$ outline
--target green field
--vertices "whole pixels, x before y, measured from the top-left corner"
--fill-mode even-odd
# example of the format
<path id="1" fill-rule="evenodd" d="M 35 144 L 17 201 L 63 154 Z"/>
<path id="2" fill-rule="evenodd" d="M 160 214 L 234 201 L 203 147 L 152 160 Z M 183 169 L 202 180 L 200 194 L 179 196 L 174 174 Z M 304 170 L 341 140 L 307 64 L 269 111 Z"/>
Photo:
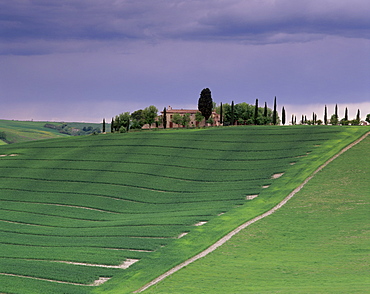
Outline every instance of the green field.
<path id="1" fill-rule="evenodd" d="M 0 292 L 11 293 L 126 293 L 136 290 L 168 269 L 203 250 L 242 223 L 266 211 L 282 200 L 320 165 L 344 147 L 365 133 L 369 129 L 362 127 L 302 126 L 282 127 L 255 127 L 251 126 L 189 130 L 176 130 L 62 138 L 0 146 L 0 232 Z M 95 265 L 118 266 L 128 259 L 140 260 L 126 269 L 91 266 Z M 77 285 L 71 283 L 87 285 L 91 284 L 100 277 L 112 277 L 109 281 L 98 287 Z M 246 200 L 247 195 L 260 195 L 252 200 Z M 273 179 L 274 174 L 285 173 L 281 178 Z M 200 226 L 195 226 L 201 222 L 208 222 Z M 84 263 L 78 265 L 65 262 Z M 180 238 L 184 232 L 189 234 Z"/>
<path id="2" fill-rule="evenodd" d="M 144 292 L 149 294 L 169 293 L 321 293 L 369 293 L 370 279 L 370 227 L 369 223 L 370 185 L 368 178 L 370 171 L 370 136 L 368 138 L 342 155 L 317 174 L 312 180 L 283 207 L 272 215 L 248 227 L 214 252 Z"/>
<path id="3" fill-rule="evenodd" d="M 6 137 L 6 142 L 0 139 L 0 145 L 8 143 L 18 143 L 22 142 L 38 140 L 56 138 L 65 137 L 69 135 L 60 133 L 56 130 L 48 128 L 44 128 L 45 124 L 49 124 L 51 122 L 29 121 L 0 120 L 0 133 L 5 133 Z M 82 128 L 91 126 L 95 128 L 101 128 L 101 124 L 91 123 L 83 123 L 67 122 L 68 126 L 72 128 L 82 129 Z M 53 122 L 51 124 L 58 125 L 63 123 Z"/>
<path id="4" fill-rule="evenodd" d="M 65 135 L 59 133 L 55 130 L 44 128 L 45 122 L 23 121 L 4 120 L 0 120 L 0 132 L 5 132 L 7 141 L 13 143 L 24 142 L 34 140 L 47 139 L 60 137 L 64 137 Z M 0 144 L 5 143 L 3 140 L 0 140 Z"/>

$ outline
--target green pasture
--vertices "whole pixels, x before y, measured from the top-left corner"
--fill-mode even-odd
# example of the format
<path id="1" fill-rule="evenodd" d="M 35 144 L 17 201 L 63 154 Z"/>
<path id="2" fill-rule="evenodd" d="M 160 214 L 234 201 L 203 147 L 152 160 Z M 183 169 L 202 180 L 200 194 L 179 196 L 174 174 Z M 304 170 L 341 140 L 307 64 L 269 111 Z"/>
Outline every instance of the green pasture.
<path id="1" fill-rule="evenodd" d="M 273 207 L 284 198 L 318 167 L 344 147 L 368 131 L 366 127 L 302 126 L 278 127 L 274 126 L 238 127 L 185 130 L 171 130 L 75 137 L 36 141 L 0 146 L 0 233 L 0 293 L 130 293 L 174 266 L 203 250 L 239 225 Z M 111 268 L 121 264 L 128 259 L 140 260 L 127 269 Z M 100 286 L 88 286 L 100 277 L 112 278 Z M 250 195 L 260 195 L 252 201 L 245 198 Z M 91 265 L 69 264 L 64 262 L 82 263 Z M 279 178 L 272 177 L 279 173 L 285 173 Z"/>
<path id="2" fill-rule="evenodd" d="M 17 143 L 36 140 L 49 139 L 54 138 L 67 137 L 68 135 L 60 133 L 57 130 L 49 128 L 44 128 L 45 124 L 50 124 L 50 122 L 33 121 L 26 121 L 4 120 L 0 120 L 0 133 L 5 133 L 6 137 L 6 141 L 0 140 L 0 145 L 8 143 Z M 90 123 L 68 122 L 68 126 L 71 128 L 82 129 L 89 126 L 102 129 L 101 125 L 103 124 L 95 123 Z M 51 122 L 51 124 L 58 125 L 63 123 L 57 122 Z"/>
<path id="3" fill-rule="evenodd" d="M 47 139 L 67 136 L 62 134 L 55 130 L 44 128 L 46 122 L 30 121 L 22 121 L 4 120 L 0 120 L 0 132 L 5 132 L 6 136 L 6 140 L 13 143 L 22 142 L 33 140 Z M 5 144 L 4 140 L 0 140 L 0 145 Z"/>
<path id="4" fill-rule="evenodd" d="M 272 215 L 248 227 L 208 256 L 190 265 L 144 292 L 152 294 L 167 293 L 318 293 L 369 293 L 370 278 L 369 229 L 370 184 L 368 178 L 370 171 L 370 136 L 365 140 L 337 158 L 320 172 L 298 193 L 284 206 Z"/>

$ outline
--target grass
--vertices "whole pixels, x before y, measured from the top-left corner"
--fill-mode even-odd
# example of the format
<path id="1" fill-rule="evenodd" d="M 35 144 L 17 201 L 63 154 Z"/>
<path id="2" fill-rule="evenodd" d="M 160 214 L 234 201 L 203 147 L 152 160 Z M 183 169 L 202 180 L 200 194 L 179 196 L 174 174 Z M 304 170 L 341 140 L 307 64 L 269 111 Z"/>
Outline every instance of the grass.
<path id="1" fill-rule="evenodd" d="M 59 133 L 55 130 L 44 128 L 45 122 L 23 121 L 0 120 L 0 132 L 5 132 L 7 141 L 13 143 L 24 142 L 32 140 L 48 139 L 52 138 L 62 137 L 67 136 Z M 1 140 L 0 140 L 0 145 L 7 143 Z"/>
<path id="2" fill-rule="evenodd" d="M 370 147 L 370 136 L 364 141 L 343 154 L 318 174 L 297 194 L 283 207 L 272 215 L 248 227 L 210 255 L 192 264 L 144 292 L 149 294 L 160 293 L 368 293 L 370 284 L 369 225 L 369 205 L 370 185 L 367 179 L 370 172 L 370 158 L 366 155 Z"/>
<path id="3" fill-rule="evenodd" d="M 51 122 L 31 121 L 24 121 L 4 120 L 0 120 L 0 133 L 5 132 L 6 136 L 6 141 L 0 140 L 0 146 L 9 143 L 17 143 L 38 140 L 56 138 L 65 137 L 69 135 L 59 133 L 57 130 L 43 127 L 45 124 Z M 97 123 L 80 123 L 72 122 L 67 125 L 72 128 L 82 129 L 89 126 L 101 128 L 101 124 Z M 56 123 L 52 122 L 52 124 L 58 125 L 62 123 Z"/>
<path id="4" fill-rule="evenodd" d="M 195 130 L 177 130 L 78 137 L 29 142 L 0 146 L 0 154 L 7 155 L 0 158 L 0 229 L 2 237 L 0 243 L 0 258 L 5 268 L 2 272 L 72 283 L 88 284 L 97 277 L 114 276 L 111 280 L 98 287 L 77 286 L 11 276 L 0 275 L 0 293 L 81 293 L 95 292 L 108 293 L 128 293 L 135 290 L 180 262 L 198 253 L 242 223 L 266 211 L 280 201 L 326 160 L 367 131 L 367 127 L 297 127 L 236 127 Z M 119 265 L 128 258 L 141 259 L 128 269 L 109 271 L 104 268 L 95 268 L 52 262 L 57 261 L 68 261 L 108 265 Z M 259 194 L 255 200 L 246 200 L 246 195 Z M 271 179 L 275 173 L 285 173 L 280 179 Z M 201 221 L 209 222 L 202 226 L 193 226 Z M 188 233 L 185 237 L 177 238 L 181 233 Z M 85 271 L 80 277 L 75 271 Z"/>

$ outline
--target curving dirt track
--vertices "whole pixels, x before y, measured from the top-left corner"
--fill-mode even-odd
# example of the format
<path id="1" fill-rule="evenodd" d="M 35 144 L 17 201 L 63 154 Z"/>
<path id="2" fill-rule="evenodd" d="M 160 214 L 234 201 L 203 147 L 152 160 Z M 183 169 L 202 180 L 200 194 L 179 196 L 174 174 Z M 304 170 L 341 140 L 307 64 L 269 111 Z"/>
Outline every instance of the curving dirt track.
<path id="1" fill-rule="evenodd" d="M 268 211 L 260 215 L 241 225 L 229 233 L 212 245 L 205 250 L 189 259 L 171 269 L 145 285 L 133 293 L 139 293 L 143 291 L 165 279 L 165 278 L 179 270 L 193 262 L 205 256 L 215 250 L 222 245 L 232 237 L 243 229 L 256 222 L 270 215 L 287 203 L 292 197 L 304 187 L 306 183 L 310 181 L 314 176 L 331 162 L 348 150 L 360 142 L 368 136 L 370 132 L 368 132 L 360 138 L 347 146 L 334 156 L 327 161 L 322 165 L 309 177 L 300 185 L 290 193 L 287 197 L 274 207 Z"/>

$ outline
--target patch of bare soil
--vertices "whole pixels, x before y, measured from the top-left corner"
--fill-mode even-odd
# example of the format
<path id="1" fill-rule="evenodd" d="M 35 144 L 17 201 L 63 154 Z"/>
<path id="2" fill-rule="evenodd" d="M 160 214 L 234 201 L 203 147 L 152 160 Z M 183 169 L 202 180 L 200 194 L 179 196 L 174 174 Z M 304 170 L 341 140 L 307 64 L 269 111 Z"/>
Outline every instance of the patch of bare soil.
<path id="1" fill-rule="evenodd" d="M 176 238 L 179 239 L 187 235 L 189 233 L 185 232 L 183 233 L 182 233 Z"/>
<path id="2" fill-rule="evenodd" d="M 56 261 L 54 262 L 67 263 L 65 264 L 79 265 L 95 267 L 112 268 L 122 269 L 126 269 L 130 267 L 133 264 L 139 261 L 139 259 L 126 259 L 122 264 L 118 265 L 105 265 L 97 264 L 81 263 L 77 262 L 61 261 Z"/>
<path id="3" fill-rule="evenodd" d="M 285 174 L 283 173 L 276 173 L 278 174 L 274 174 L 272 177 L 272 179 L 276 179 L 281 177 L 281 176 Z"/>
<path id="4" fill-rule="evenodd" d="M 252 200 L 260 195 L 256 194 L 254 195 L 248 195 L 246 196 L 246 200 Z"/>
<path id="5" fill-rule="evenodd" d="M 201 221 L 195 224 L 193 225 L 196 226 L 201 226 L 207 223 L 206 221 Z"/>

